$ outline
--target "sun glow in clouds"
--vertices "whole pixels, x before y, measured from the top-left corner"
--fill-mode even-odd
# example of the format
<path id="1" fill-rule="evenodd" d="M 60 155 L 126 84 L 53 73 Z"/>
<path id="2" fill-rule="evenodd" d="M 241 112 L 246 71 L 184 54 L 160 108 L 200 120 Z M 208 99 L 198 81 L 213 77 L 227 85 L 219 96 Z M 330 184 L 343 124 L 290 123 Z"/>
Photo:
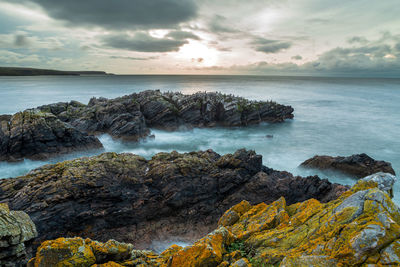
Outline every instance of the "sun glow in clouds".
<path id="1" fill-rule="evenodd" d="M 37 9 L 32 8 L 32 6 L 25 6 L 17 4 L 4 3 L 0 3 L 0 10 L 5 11 L 6 13 L 26 19 L 40 21 L 50 21 L 50 18 L 44 13 Z"/>
<path id="2" fill-rule="evenodd" d="M 190 41 L 189 43 L 181 47 L 181 48 L 178 53 L 178 57 L 192 62 L 197 66 L 213 66 L 217 64 L 218 60 L 218 51 L 213 48 L 208 47 L 200 42 L 196 41 Z"/>

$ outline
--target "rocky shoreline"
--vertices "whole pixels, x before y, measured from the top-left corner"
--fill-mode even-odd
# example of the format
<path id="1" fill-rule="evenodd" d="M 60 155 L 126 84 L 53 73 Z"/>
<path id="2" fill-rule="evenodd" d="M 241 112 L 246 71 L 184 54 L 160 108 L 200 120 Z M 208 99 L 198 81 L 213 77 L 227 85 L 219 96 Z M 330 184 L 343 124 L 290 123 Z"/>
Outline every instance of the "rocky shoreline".
<path id="1" fill-rule="evenodd" d="M 357 154 L 346 157 L 339 156 L 335 157 L 329 156 L 323 156 L 317 155 L 303 162 L 300 166 L 306 168 L 313 168 L 323 170 L 332 170 L 337 171 L 360 178 L 379 172 L 383 172 L 388 173 L 395 175 L 395 172 L 392 167 L 391 163 L 383 161 L 378 161 L 372 158 L 363 152 L 362 154 Z"/>
<path id="2" fill-rule="evenodd" d="M 283 196 L 269 204 L 263 202 L 253 205 L 244 199 L 229 209 L 219 218 L 214 230 L 187 247 L 172 245 L 161 253 L 145 250 L 139 250 L 132 244 L 109 240 L 105 243 L 79 237 L 67 238 L 63 237 L 43 242 L 38 249 L 34 257 L 29 260 L 27 266 L 154 266 L 170 267 L 191 266 L 248 266 L 363 266 L 396 266 L 400 264 L 400 208 L 394 204 L 389 195 L 396 179 L 392 174 L 378 173 L 360 180 L 351 189 L 346 191 L 336 199 L 323 203 L 313 198 L 290 205 Z M 31 227 L 29 238 L 35 232 Z"/>
<path id="3" fill-rule="evenodd" d="M 102 143 L 93 135 L 106 133 L 115 138 L 133 141 L 137 141 L 150 135 L 150 128 L 155 128 L 169 130 L 176 130 L 182 127 L 211 127 L 220 126 L 227 127 L 244 126 L 266 122 L 276 123 L 293 118 L 293 108 L 270 101 L 251 101 L 244 98 L 225 94 L 200 92 L 190 95 L 155 90 L 145 91 L 113 99 L 99 98 L 92 98 L 87 105 L 75 101 L 58 103 L 41 106 L 35 109 L 30 109 L 11 115 L 0 115 L 0 161 L 15 161 L 27 158 L 36 160 L 43 159 L 71 152 L 102 148 Z"/>
<path id="4" fill-rule="evenodd" d="M 109 239 L 132 243 L 137 248 L 151 248 L 152 241 L 161 240 L 177 237 L 190 242 L 211 231 L 225 210 L 245 199 L 254 205 L 263 202 L 270 203 L 283 196 L 289 204 L 313 198 L 326 202 L 335 199 L 348 189 L 348 187 L 331 183 L 316 176 L 303 178 L 284 172 L 270 169 L 262 165 L 262 157 L 254 152 L 242 149 L 232 154 L 220 155 L 211 150 L 180 154 L 176 152 L 156 154 L 150 161 L 130 153 L 105 153 L 97 156 L 67 161 L 38 168 L 21 177 L 0 180 L 0 202 L 8 203 L 11 209 L 24 211 L 31 217 L 38 230 L 38 237 L 35 241 L 36 245 L 45 240 L 60 237 L 82 236 L 105 242 Z"/>
<path id="5" fill-rule="evenodd" d="M 275 170 L 262 165 L 262 156 L 251 150 L 241 149 L 232 154 L 221 155 L 210 150 L 185 153 L 171 152 L 158 153 L 149 159 L 130 153 L 108 153 L 45 165 L 19 177 L 0 180 L 0 266 L 158 266 L 162 267 L 195 266 L 237 267 L 264 266 L 389 266 L 400 265 L 400 209 L 391 199 L 396 178 L 390 163 L 373 159 L 365 154 L 342 157 L 316 156 L 302 163 L 302 167 L 337 170 L 361 179 L 352 187 L 332 183 L 317 176 L 299 177 L 288 172 Z M 245 126 L 265 122 L 280 122 L 293 117 L 293 108 L 272 102 L 249 101 L 243 98 L 217 93 L 198 93 L 190 95 L 156 91 L 145 91 L 113 99 L 92 98 L 87 105 L 75 101 L 46 105 L 14 114 L 0 116 L 0 161 L 16 161 L 24 158 L 43 159 L 65 153 L 90 149 L 101 149 L 102 145 L 95 135 L 108 132 L 113 138 L 136 141 L 150 136 L 152 128 L 175 131 L 181 127 Z M 154 252 L 157 242 L 178 240 L 192 245 L 184 247 L 173 245 L 160 253 Z"/>

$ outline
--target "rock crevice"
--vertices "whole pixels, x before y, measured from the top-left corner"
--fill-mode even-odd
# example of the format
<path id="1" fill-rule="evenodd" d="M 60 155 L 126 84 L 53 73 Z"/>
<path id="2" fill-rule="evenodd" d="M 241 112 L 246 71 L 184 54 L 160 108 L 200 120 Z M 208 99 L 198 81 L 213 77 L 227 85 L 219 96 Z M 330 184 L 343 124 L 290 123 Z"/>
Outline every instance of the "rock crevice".
<path id="1" fill-rule="evenodd" d="M 77 235 L 103 241 L 113 238 L 121 242 L 129 242 L 140 248 L 149 248 L 153 240 L 164 240 L 174 235 L 190 241 L 208 232 L 216 226 L 216 221 L 226 209 L 244 199 L 248 199 L 253 204 L 264 202 L 270 203 L 283 195 L 290 204 L 311 198 L 315 198 L 325 202 L 336 198 L 349 188 L 315 177 L 295 177 L 289 173 L 272 170 L 262 165 L 262 158 L 253 151 L 248 151 L 243 149 L 232 154 L 220 155 L 211 150 L 186 153 L 159 153 L 150 160 L 131 154 L 104 153 L 98 156 L 77 159 L 44 166 L 34 170 L 22 177 L 0 180 L 0 201 L 9 203 L 10 207 L 27 212 L 36 224 L 39 234 L 37 241 L 55 238 L 61 236 L 69 237 Z"/>

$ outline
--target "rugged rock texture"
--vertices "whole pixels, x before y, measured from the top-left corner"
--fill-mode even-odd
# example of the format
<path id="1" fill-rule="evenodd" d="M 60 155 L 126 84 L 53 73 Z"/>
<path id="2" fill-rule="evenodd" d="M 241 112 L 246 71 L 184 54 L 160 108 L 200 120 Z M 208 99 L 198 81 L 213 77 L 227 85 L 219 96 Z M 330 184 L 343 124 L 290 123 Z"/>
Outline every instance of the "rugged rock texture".
<path id="1" fill-rule="evenodd" d="M 32 256 L 30 241 L 37 236 L 36 228 L 32 221 L 26 213 L 21 211 L 10 211 L 8 205 L 4 203 L 0 203 L 0 266 L 21 266 L 27 262 Z"/>
<path id="2" fill-rule="evenodd" d="M 149 132 L 147 127 L 175 130 L 181 126 L 195 127 L 230 126 L 239 126 L 259 123 L 264 121 L 269 122 L 281 122 L 285 119 L 293 118 L 293 107 L 281 105 L 274 102 L 252 101 L 239 97 L 217 93 L 198 93 L 190 95 L 170 92 L 163 93 L 158 90 L 149 90 L 113 99 L 94 98 L 86 105 L 73 101 L 69 103 L 59 103 L 38 107 L 43 111 L 53 113 L 63 121 L 70 123 L 78 129 L 87 132 L 109 132 L 113 137 L 135 139 L 147 136 Z"/>
<path id="3" fill-rule="evenodd" d="M 37 107 L 44 112 L 52 113 L 61 120 L 68 123 L 80 131 L 93 134 L 104 133 L 109 133 L 112 137 L 138 141 L 141 137 L 146 137 L 150 132 L 146 125 L 145 120 L 141 111 L 139 103 L 133 98 L 125 97 L 110 100 L 103 98 L 92 98 L 87 106 L 76 101 L 72 101 L 68 103 L 58 103 Z"/>
<path id="4" fill-rule="evenodd" d="M 317 155 L 305 161 L 301 165 L 302 167 L 311 168 L 324 169 L 328 169 L 340 171 L 347 174 L 353 175 L 359 178 L 363 177 L 379 172 L 389 173 L 395 175 L 395 173 L 390 163 L 383 161 L 377 161 L 367 155 L 368 154 L 362 153 L 364 154 L 358 154 L 346 157 L 342 157 L 320 156 Z"/>
<path id="5" fill-rule="evenodd" d="M 393 183 L 392 176 L 387 182 L 384 174 L 376 179 L 363 179 L 337 199 L 324 204 L 315 199 L 289 205 L 283 196 L 269 205 L 264 203 L 253 205 L 246 201 L 242 201 L 228 210 L 219 220 L 219 228 L 186 248 L 173 245 L 159 255 L 149 251 L 130 250 L 126 244 L 118 244 L 120 248 L 113 251 L 121 251 L 119 260 L 114 254 L 107 259 L 107 256 L 99 258 L 97 247 L 102 247 L 102 255 L 110 255 L 107 243 L 92 245 L 93 241 L 79 238 L 47 241 L 39 247 L 36 258 L 31 260 L 31 264 L 50 262 L 54 265 L 67 260 L 78 261 L 84 266 L 157 266 L 170 267 L 193 266 L 288 266 L 292 267 L 301 266 L 400 266 L 400 209 L 392 201 L 387 193 L 379 189 L 380 185 Z M 83 248 L 77 253 L 77 243 Z"/>
<path id="6" fill-rule="evenodd" d="M 9 161 L 20 160 L 24 158 L 37 159 L 43 159 L 62 153 L 97 148 L 102 148 L 101 144 L 97 138 L 87 134 L 109 133 L 113 138 L 135 141 L 149 136 L 151 127 L 175 130 L 182 126 L 188 127 L 241 126 L 263 122 L 280 122 L 293 117 L 293 108 L 272 102 L 250 101 L 243 98 L 217 93 L 198 93 L 191 95 L 184 95 L 180 93 L 162 93 L 158 91 L 146 91 L 113 99 L 97 98 L 92 98 L 87 105 L 75 101 L 46 105 L 12 115 L 0 115 L 0 161 Z"/>
<path id="7" fill-rule="evenodd" d="M 27 212 L 36 224 L 39 232 L 39 240 L 76 236 L 88 237 L 101 241 L 105 241 L 112 238 L 122 242 L 131 242 L 138 248 L 150 248 L 152 241 L 163 241 L 175 236 L 185 240 L 192 241 L 215 228 L 217 220 L 226 209 L 246 198 L 252 203 L 271 202 L 284 195 L 290 204 L 311 198 L 315 198 L 325 202 L 336 198 L 349 188 L 336 184 L 332 184 L 315 176 L 306 178 L 294 177 L 290 173 L 275 171 L 262 166 L 262 158 L 253 151 L 239 150 L 235 153 L 221 156 L 211 150 L 181 154 L 174 152 L 157 154 L 150 160 L 131 154 L 105 153 L 94 157 L 78 159 L 41 167 L 22 177 L 0 180 L 0 201 L 9 203 L 10 207 Z"/>
<path id="8" fill-rule="evenodd" d="M 11 161 L 20 160 L 24 158 L 37 159 L 44 159 L 48 157 L 79 150 L 93 149 L 102 147 L 100 141 L 95 137 L 79 131 L 67 124 L 61 121 L 55 116 L 49 113 L 44 113 L 36 109 L 32 109 L 17 113 L 12 116 L 4 115 L 0 116 L 0 161 Z"/>

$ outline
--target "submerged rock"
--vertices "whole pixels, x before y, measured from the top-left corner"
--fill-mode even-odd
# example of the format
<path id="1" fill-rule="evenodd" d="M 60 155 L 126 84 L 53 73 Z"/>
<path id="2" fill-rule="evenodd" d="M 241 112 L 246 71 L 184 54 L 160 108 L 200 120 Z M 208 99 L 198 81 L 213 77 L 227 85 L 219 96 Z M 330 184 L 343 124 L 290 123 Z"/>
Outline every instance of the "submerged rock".
<path id="1" fill-rule="evenodd" d="M 400 209 L 392 201 L 388 194 L 378 188 L 378 183 L 372 179 L 363 179 L 335 200 L 326 203 L 322 203 L 315 199 L 310 199 L 303 202 L 288 205 L 283 197 L 270 204 L 262 203 L 251 205 L 248 201 L 243 201 L 232 207 L 220 218 L 217 229 L 193 244 L 184 248 L 173 245 L 160 254 L 149 251 L 130 250 L 130 260 L 124 257 L 117 259 L 110 257 L 109 261 L 88 255 L 84 266 L 101 266 L 91 264 L 105 264 L 103 266 L 157 266 L 161 267 L 202 266 L 242 266 L 290 266 L 396 266 L 400 265 Z M 46 241 L 39 247 L 36 258 L 32 259 L 31 263 L 37 264 L 53 251 L 58 249 L 59 239 L 52 241 Z M 73 241 L 83 239 L 75 238 L 67 242 L 66 249 L 73 252 L 67 256 L 71 258 L 82 255 L 82 253 L 74 253 Z M 64 260 L 62 252 L 60 252 L 60 263 Z M 128 255 L 125 249 L 121 255 Z M 382 184 L 390 184 L 389 180 Z M 383 175 L 380 180 L 384 180 Z"/>
<path id="2" fill-rule="evenodd" d="M 32 257 L 31 242 L 37 235 L 35 225 L 26 213 L 22 211 L 10 211 L 8 205 L 4 203 L 0 203 L 0 266 L 22 266 Z"/>
<path id="3" fill-rule="evenodd" d="M 12 116 L 0 116 L 0 161 L 11 161 L 22 160 L 23 158 L 36 159 L 45 159 L 51 156 L 55 156 L 61 154 L 81 150 L 102 148 L 102 145 L 97 138 L 77 130 L 68 124 L 61 121 L 51 113 L 45 113 L 36 109 L 32 109 L 17 113 Z"/>
<path id="4" fill-rule="evenodd" d="M 104 153 L 98 156 L 82 158 L 44 166 L 34 170 L 22 177 L 0 180 L 0 201 L 9 203 L 12 208 L 23 210 L 29 214 L 37 226 L 39 234 L 38 241 L 64 236 L 68 237 L 79 236 L 105 241 L 112 238 L 122 242 L 129 242 L 140 248 L 148 248 L 154 240 L 167 240 L 172 236 L 191 241 L 211 231 L 216 225 L 218 219 L 227 208 L 245 199 L 254 204 L 265 202 L 270 203 L 283 195 L 290 204 L 311 198 L 315 198 L 325 202 L 336 198 L 349 188 L 336 184 L 332 184 L 315 176 L 306 178 L 296 177 L 286 172 L 275 171 L 262 165 L 262 157 L 254 152 L 241 149 L 232 154 L 220 155 L 211 150 L 180 154 L 176 152 L 156 154 L 150 161 L 133 154 Z"/>
<path id="5" fill-rule="evenodd" d="M 346 157 L 342 157 L 320 156 L 317 155 L 305 161 L 300 166 L 308 168 L 327 169 L 336 170 L 351 175 L 353 175 L 359 178 L 363 177 L 379 172 L 389 173 L 395 175 L 395 173 L 390 163 L 383 161 L 377 161 L 367 155 L 368 154 L 363 153 Z"/>

